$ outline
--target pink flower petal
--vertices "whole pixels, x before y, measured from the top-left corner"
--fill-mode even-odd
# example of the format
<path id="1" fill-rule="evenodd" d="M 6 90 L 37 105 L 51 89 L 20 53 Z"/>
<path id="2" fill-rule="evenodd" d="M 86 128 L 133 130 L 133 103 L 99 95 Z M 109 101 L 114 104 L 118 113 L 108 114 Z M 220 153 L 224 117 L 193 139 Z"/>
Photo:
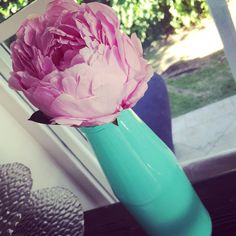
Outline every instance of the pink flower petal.
<path id="1" fill-rule="evenodd" d="M 140 57 L 141 56 L 143 55 L 143 50 L 141 42 L 135 33 L 134 32 L 131 36 L 131 40 L 137 51 Z"/>
<path id="2" fill-rule="evenodd" d="M 112 8 L 107 6 L 107 5 L 95 2 L 91 2 L 93 3 L 88 3 L 87 5 L 93 13 L 97 16 L 101 17 L 100 13 L 108 20 L 110 24 L 114 26 L 115 28 L 119 28 L 119 22 L 118 18 L 115 13 L 113 9 Z"/>
<path id="3" fill-rule="evenodd" d="M 58 92 L 50 88 L 46 87 L 35 87 L 37 88 L 32 88 L 26 91 L 24 91 L 24 93 L 31 103 L 38 108 L 44 113 L 49 116 L 52 117 L 54 116 L 54 113 L 51 112 L 50 109 L 48 109 L 58 95 Z"/>
<path id="4" fill-rule="evenodd" d="M 123 40 L 125 56 L 127 62 L 129 66 L 138 71 L 141 67 L 139 59 L 139 56 L 132 43 L 132 42 L 128 36 L 124 35 L 123 36 Z"/>
<path id="5" fill-rule="evenodd" d="M 11 45 L 13 65 L 13 72 L 8 85 L 17 90 L 22 91 L 32 104 L 39 108 L 42 112 L 51 117 L 54 122 L 72 126 L 92 126 L 112 122 L 119 114 L 122 109 L 133 106 L 143 95 L 147 88 L 147 82 L 153 73 L 151 67 L 142 56 L 143 52 L 140 40 L 134 34 L 130 37 L 120 32 L 118 18 L 110 7 L 96 2 L 78 5 L 72 0 L 53 0 L 49 5 L 45 14 L 24 21 L 17 33 L 17 40 Z"/>
<path id="6" fill-rule="evenodd" d="M 79 115 L 81 115 L 78 104 L 77 100 L 72 96 L 67 94 L 62 94 L 56 98 L 53 102 L 50 107 L 51 112 L 55 115 L 53 116 L 62 116 L 79 117 Z"/>

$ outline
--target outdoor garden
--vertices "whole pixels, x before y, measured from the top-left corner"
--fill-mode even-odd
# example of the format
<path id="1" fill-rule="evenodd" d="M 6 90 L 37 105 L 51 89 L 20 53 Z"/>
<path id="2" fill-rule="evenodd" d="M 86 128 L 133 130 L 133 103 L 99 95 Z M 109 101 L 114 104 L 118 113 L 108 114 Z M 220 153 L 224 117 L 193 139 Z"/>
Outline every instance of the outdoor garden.
<path id="1" fill-rule="evenodd" d="M 171 101 L 172 115 L 175 117 L 191 111 L 229 96 L 236 94 L 236 85 L 225 57 L 217 31 L 213 32 L 214 23 L 210 16 L 208 6 L 206 0 L 106 0 L 101 1 L 113 7 L 120 19 L 122 30 L 128 34 L 135 32 L 141 40 L 143 44 L 145 56 L 149 61 L 157 73 L 162 75 L 166 81 Z M 0 0 L 0 22 L 16 12 L 31 2 L 27 0 Z M 78 4 L 83 1 L 78 0 Z M 236 1 L 232 0 L 228 4 Z M 216 38 L 218 36 L 218 43 Z"/>

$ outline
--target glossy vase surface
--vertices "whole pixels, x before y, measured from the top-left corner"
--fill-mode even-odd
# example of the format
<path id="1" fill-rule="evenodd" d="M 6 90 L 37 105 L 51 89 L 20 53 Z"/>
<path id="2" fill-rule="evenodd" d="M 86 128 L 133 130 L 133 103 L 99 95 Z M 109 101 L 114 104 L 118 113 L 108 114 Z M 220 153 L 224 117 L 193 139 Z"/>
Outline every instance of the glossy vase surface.
<path id="1" fill-rule="evenodd" d="M 211 236 L 211 221 L 208 213 L 195 192 L 186 176 L 176 160 L 175 156 L 169 149 L 132 110 L 124 110 L 118 118 L 118 125 L 111 123 L 95 127 L 81 128 L 81 130 L 87 137 L 94 150 L 100 164 L 116 196 L 136 219 L 149 235 L 158 236 Z"/>

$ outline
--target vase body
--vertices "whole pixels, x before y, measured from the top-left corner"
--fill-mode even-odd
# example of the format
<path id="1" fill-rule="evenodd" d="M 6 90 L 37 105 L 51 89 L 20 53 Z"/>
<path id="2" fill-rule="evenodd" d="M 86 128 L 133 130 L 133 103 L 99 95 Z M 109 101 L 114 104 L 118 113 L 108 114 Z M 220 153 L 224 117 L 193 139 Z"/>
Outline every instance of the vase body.
<path id="1" fill-rule="evenodd" d="M 142 226 L 148 235 L 159 236 L 211 236 L 211 221 L 208 213 L 201 202 L 184 173 L 178 164 L 173 153 L 168 148 L 135 114 L 132 110 L 124 110 L 118 118 L 118 126 L 112 123 L 94 127 L 82 128 L 81 129 L 88 139 L 94 150 L 100 164 L 114 192 L 117 197 Z"/>

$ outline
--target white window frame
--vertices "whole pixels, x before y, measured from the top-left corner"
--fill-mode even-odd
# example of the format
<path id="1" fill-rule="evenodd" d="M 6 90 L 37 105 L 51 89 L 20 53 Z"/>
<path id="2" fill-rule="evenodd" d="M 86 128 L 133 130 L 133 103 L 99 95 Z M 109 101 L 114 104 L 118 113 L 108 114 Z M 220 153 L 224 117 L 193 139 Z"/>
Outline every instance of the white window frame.
<path id="1" fill-rule="evenodd" d="M 224 51 L 232 73 L 235 81 L 236 83 L 236 32 L 235 28 L 226 0 L 207 0 L 211 13 L 212 16 L 214 20 L 220 36 L 224 46 Z"/>
<path id="2" fill-rule="evenodd" d="M 101 168 L 91 148 L 79 131 L 76 129 L 63 126 L 50 126 L 37 124 L 27 120 L 32 114 L 37 109 L 30 104 L 21 94 L 10 89 L 7 81 L 10 76 L 10 72 L 12 71 L 10 53 L 6 45 L 3 42 L 0 46 L 0 77 L 4 77 L 0 79 L 0 98 L 1 104 L 12 116 L 16 117 L 17 121 L 40 143 L 56 161 L 71 177 L 75 181 L 78 186 L 83 188 L 90 197 L 98 205 L 112 204 L 117 201 Z M 36 0 L 0 24 L 0 43 L 15 34 L 22 21 L 29 15 L 34 14 L 40 14 L 44 12 L 49 0 Z"/>

